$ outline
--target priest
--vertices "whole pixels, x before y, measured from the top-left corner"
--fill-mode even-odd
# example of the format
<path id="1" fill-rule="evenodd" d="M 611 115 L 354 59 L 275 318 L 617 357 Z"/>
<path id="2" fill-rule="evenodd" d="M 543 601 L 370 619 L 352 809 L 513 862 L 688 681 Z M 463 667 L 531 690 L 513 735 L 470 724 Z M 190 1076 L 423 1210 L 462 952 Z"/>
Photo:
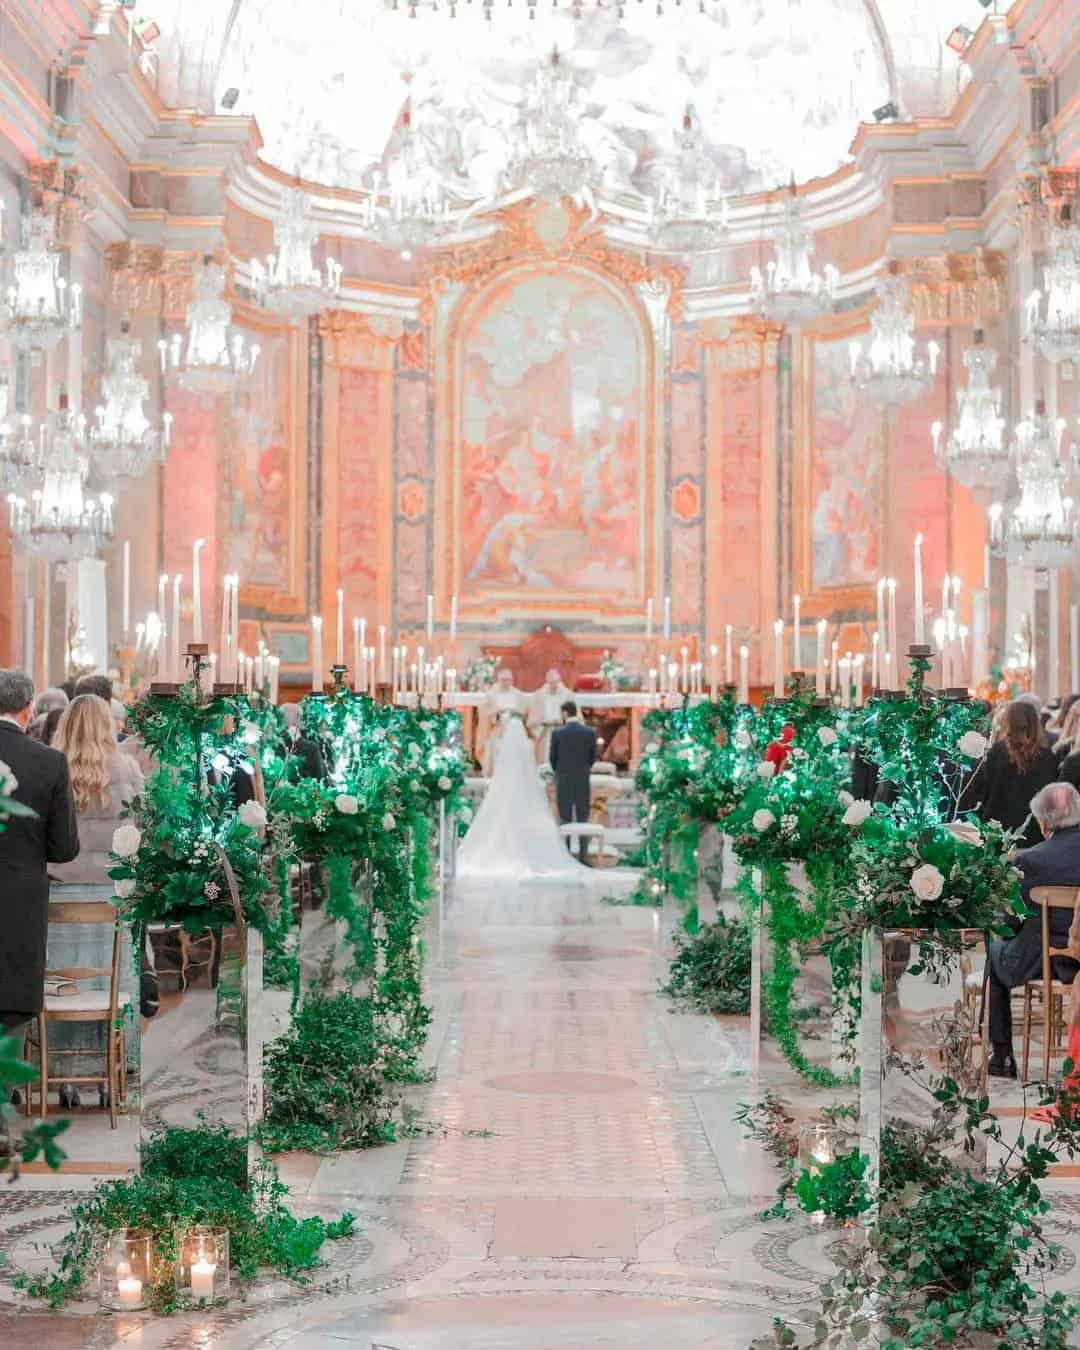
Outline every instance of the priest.
<path id="1" fill-rule="evenodd" d="M 552 731 L 562 724 L 562 705 L 572 698 L 572 693 L 563 683 L 560 672 L 553 668 L 548 671 L 543 685 L 531 695 L 528 716 L 528 724 L 535 741 L 538 763 L 544 763 L 548 761 Z"/>

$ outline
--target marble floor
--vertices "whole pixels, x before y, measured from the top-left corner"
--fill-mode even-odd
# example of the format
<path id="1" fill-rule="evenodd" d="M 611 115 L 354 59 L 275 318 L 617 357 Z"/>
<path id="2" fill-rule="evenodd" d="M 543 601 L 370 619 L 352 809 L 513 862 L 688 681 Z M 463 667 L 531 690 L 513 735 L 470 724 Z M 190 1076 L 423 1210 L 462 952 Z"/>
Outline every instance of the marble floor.
<path id="1" fill-rule="evenodd" d="M 531 887 L 451 892 L 430 933 L 429 967 L 436 1020 L 428 1052 L 437 1077 L 413 1097 L 428 1132 L 380 1150 L 331 1158 L 289 1157 L 282 1164 L 296 1212 L 332 1215 L 349 1208 L 360 1220 L 356 1236 L 328 1247 L 328 1263 L 306 1291 L 284 1283 L 263 1284 L 224 1311 L 171 1318 L 99 1316 L 89 1304 L 55 1316 L 31 1311 L 0 1278 L 0 1344 L 6 1348 L 299 1349 L 353 1345 L 369 1350 L 491 1350 L 497 1347 L 743 1348 L 777 1316 L 808 1316 L 819 1279 L 830 1271 L 829 1248 L 845 1238 L 798 1219 L 761 1222 L 760 1210 L 773 1199 L 779 1174 L 757 1145 L 743 1141 L 732 1110 L 764 1084 L 792 1088 L 784 1070 L 768 1061 L 750 1077 L 747 1019 L 716 1019 L 676 1013 L 656 991 L 673 920 L 653 911 L 603 903 L 601 889 Z M 25 1177 L 0 1195 L 0 1242 L 13 1268 L 40 1266 L 62 1229 L 65 1204 L 92 1177 Z M 1063 1233 L 1079 1193 L 1063 1187 L 1058 1226 Z M 1060 1273 L 1060 1288 L 1076 1287 L 1072 1260 Z"/>

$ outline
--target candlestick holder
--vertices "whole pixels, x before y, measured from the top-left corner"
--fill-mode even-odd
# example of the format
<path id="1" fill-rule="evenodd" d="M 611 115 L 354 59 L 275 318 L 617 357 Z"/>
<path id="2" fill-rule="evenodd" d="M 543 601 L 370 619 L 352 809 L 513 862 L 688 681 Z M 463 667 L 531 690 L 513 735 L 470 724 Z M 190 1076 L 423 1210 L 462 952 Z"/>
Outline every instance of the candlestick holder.
<path id="1" fill-rule="evenodd" d="M 100 1306 L 105 1310 L 121 1312 L 138 1311 L 146 1307 L 148 1294 L 152 1285 L 152 1239 L 150 1234 L 140 1229 L 117 1229 L 108 1235 L 98 1266 L 98 1293 Z"/>
<path id="2" fill-rule="evenodd" d="M 229 1233 L 227 1228 L 197 1227 L 192 1229 L 178 1241 L 178 1259 L 176 1269 L 176 1288 L 179 1297 L 196 1302 L 214 1303 L 228 1299 L 230 1291 Z"/>
<path id="3" fill-rule="evenodd" d="M 168 699 L 178 697 L 181 687 L 179 683 L 171 681 L 155 681 L 150 684 L 149 690 L 150 694 L 156 697 Z"/>
<path id="4" fill-rule="evenodd" d="M 184 656 L 185 664 L 190 667 L 196 705 L 201 703 L 203 698 L 202 679 L 203 672 L 209 669 L 209 645 L 204 643 L 196 643 L 192 642 L 187 645 Z"/>
<path id="5" fill-rule="evenodd" d="M 236 682 L 215 682 L 212 687 L 212 693 L 214 698 L 224 698 L 237 697 L 243 693 L 243 684 Z"/>
<path id="6" fill-rule="evenodd" d="M 348 673 L 348 667 L 343 664 L 335 664 L 331 666 L 330 671 L 334 686 L 334 694 L 338 696 L 342 695 L 346 690 L 345 680 Z"/>

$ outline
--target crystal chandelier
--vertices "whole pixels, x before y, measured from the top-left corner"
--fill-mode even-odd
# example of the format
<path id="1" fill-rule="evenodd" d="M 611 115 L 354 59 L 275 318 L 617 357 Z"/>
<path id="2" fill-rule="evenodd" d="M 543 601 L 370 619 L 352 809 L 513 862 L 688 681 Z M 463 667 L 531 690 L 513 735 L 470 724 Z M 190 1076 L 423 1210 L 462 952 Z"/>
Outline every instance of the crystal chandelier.
<path id="1" fill-rule="evenodd" d="M 327 307 L 339 293 L 343 267 L 336 261 L 327 257 L 324 270 L 314 264 L 312 254 L 319 232 L 310 217 L 311 198 L 299 187 L 291 187 L 283 192 L 274 225 L 274 240 L 277 251 L 268 255 L 265 265 L 255 257 L 251 262 L 253 290 L 257 301 L 267 309 L 297 319 L 312 315 Z"/>
<path id="2" fill-rule="evenodd" d="M 365 226 L 383 246 L 398 253 L 408 261 L 417 250 L 434 245 L 450 228 L 450 201 L 442 184 L 426 156 L 413 124 L 410 108 L 406 107 L 402 119 L 402 135 L 395 154 L 387 163 L 384 183 L 381 174 L 376 174 L 365 212 Z"/>
<path id="3" fill-rule="evenodd" d="M 997 502 L 990 509 L 990 543 L 996 552 L 1005 554 L 1011 562 L 1042 570 L 1066 565 L 1075 560 L 1080 549 L 1080 522 L 1073 499 L 1066 494 L 1069 477 L 1078 465 L 1075 445 L 1062 454 L 1065 420 L 1049 421 L 1044 404 L 1040 402 L 1034 414 L 1016 426 L 1012 455 L 1020 488 L 1020 500 L 1007 515 Z"/>
<path id="4" fill-rule="evenodd" d="M 11 253 L 0 303 L 0 332 L 7 341 L 22 349 L 50 349 L 56 346 L 66 334 L 77 331 L 82 325 L 81 287 L 76 283 L 69 285 L 60 270 L 62 252 L 56 245 L 52 223 L 44 212 L 36 210 L 23 218 L 25 246 Z"/>
<path id="5" fill-rule="evenodd" d="M 232 310 L 223 297 L 226 273 L 207 255 L 193 274 L 195 298 L 186 310 L 186 337 L 178 332 L 170 339 L 157 342 L 163 375 L 176 374 L 182 388 L 216 394 L 228 391 L 236 379 L 251 375 L 261 349 L 232 327 Z"/>
<path id="6" fill-rule="evenodd" d="M 677 160 L 664 175 L 659 194 L 650 204 L 650 240 L 657 250 L 681 254 L 712 249 L 718 245 L 727 227 L 727 201 L 719 199 L 718 175 L 705 149 L 699 125 L 688 107 L 684 115 L 681 133 L 676 136 Z"/>
<path id="7" fill-rule="evenodd" d="M 1036 342 L 1045 358 L 1055 363 L 1080 359 L 1080 225 L 1064 215 L 1061 224 L 1051 230 L 1051 259 L 1044 271 L 1045 296 L 1038 288 L 1029 297 L 1026 308 L 1027 337 Z"/>
<path id="8" fill-rule="evenodd" d="M 783 206 L 783 217 L 774 242 L 775 259 L 768 263 L 764 275 L 756 265 L 751 271 L 751 294 L 754 305 L 767 320 L 790 327 L 810 322 L 833 307 L 839 276 L 837 269 L 830 264 L 821 273 L 813 270 L 811 237 L 802 220 L 800 205 L 793 184 Z"/>
<path id="9" fill-rule="evenodd" d="M 36 484 L 39 475 L 40 459 L 31 430 L 32 423 L 29 415 L 22 414 L 0 425 L 0 490 L 17 494 L 30 492 Z"/>
<path id="10" fill-rule="evenodd" d="M 13 492 L 8 495 L 9 524 L 15 543 L 35 555 L 50 561 L 72 560 L 95 555 L 113 534 L 112 497 L 104 493 L 95 498 L 87 496 L 88 448 L 86 417 L 70 412 L 65 394 L 61 396 L 59 410 L 41 427 L 37 439 L 39 476 L 37 485 L 25 496 Z"/>
<path id="11" fill-rule="evenodd" d="M 961 484 L 975 491 L 986 491 L 995 496 L 1003 493 L 1007 487 L 1010 470 L 1009 453 L 1004 441 L 1005 419 L 1000 415 L 1001 389 L 990 384 L 997 361 L 997 353 L 983 344 L 983 332 L 978 328 L 975 333 L 975 345 L 964 352 L 962 361 L 968 372 L 967 386 L 957 390 L 958 423 L 945 439 L 942 423 L 936 420 L 931 427 L 937 463 Z"/>
<path id="12" fill-rule="evenodd" d="M 581 141 L 580 132 L 584 114 L 578 103 L 576 82 L 563 64 L 558 48 L 554 48 L 526 93 L 517 135 L 518 144 L 507 167 L 508 186 L 512 190 L 525 190 L 537 196 L 556 202 L 564 198 L 578 199 L 600 174 L 591 154 Z"/>
<path id="13" fill-rule="evenodd" d="M 927 343 L 925 358 L 916 354 L 915 317 L 906 280 L 898 274 L 891 272 L 879 277 L 876 286 L 878 304 L 870 316 L 871 334 L 868 345 L 854 340 L 850 345 L 851 376 L 861 388 L 876 401 L 893 406 L 912 401 L 928 391 L 936 377 L 939 349 L 935 341 Z"/>
<path id="14" fill-rule="evenodd" d="M 121 326 L 121 337 L 108 339 L 107 346 L 108 369 L 100 384 L 104 402 L 97 407 L 87 433 L 91 470 L 94 478 L 105 482 L 140 477 L 153 462 L 162 462 L 170 440 L 172 417 L 166 412 L 162 417 L 160 430 L 152 427 L 144 412 L 144 404 L 149 392 L 148 382 L 138 374 L 137 365 L 142 349 L 140 341 L 128 337 L 129 326 L 125 320 Z"/>

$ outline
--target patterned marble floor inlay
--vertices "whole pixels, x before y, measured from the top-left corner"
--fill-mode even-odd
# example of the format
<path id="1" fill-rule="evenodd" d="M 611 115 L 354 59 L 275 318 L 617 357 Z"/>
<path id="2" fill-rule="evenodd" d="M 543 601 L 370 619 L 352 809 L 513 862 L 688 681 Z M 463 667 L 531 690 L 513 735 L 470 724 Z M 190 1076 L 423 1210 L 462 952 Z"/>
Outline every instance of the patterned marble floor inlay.
<path id="1" fill-rule="evenodd" d="M 332 1215 L 349 1208 L 359 1219 L 356 1237 L 327 1247 L 327 1263 L 308 1288 L 263 1282 L 224 1310 L 166 1318 L 105 1319 L 87 1302 L 58 1315 L 27 1309 L 7 1283 L 0 1312 L 2 1350 L 132 1350 L 326 1350 L 346 1346 L 400 1350 L 646 1350 L 743 1350 L 778 1314 L 805 1323 L 839 1237 L 798 1219 L 761 1222 L 780 1178 L 776 1168 L 733 1122 L 735 1106 L 766 1086 L 797 1097 L 790 1074 L 768 1056 L 756 1079 L 749 1073 L 747 1020 L 679 1014 L 657 993 L 677 916 L 606 904 L 584 890 L 536 887 L 456 889 L 428 933 L 430 998 L 436 1015 L 429 1050 L 434 1079 L 409 1093 L 426 1132 L 385 1148 L 325 1159 L 285 1158 L 280 1162 L 296 1213 Z M 83 1178 L 34 1178 L 0 1189 L 0 1244 L 10 1259 L 0 1279 L 20 1268 L 42 1269 Z M 1055 1185 L 1054 1235 L 1071 1248 L 1080 1192 L 1065 1181 Z M 1072 1250 L 1053 1277 L 1055 1287 L 1072 1292 L 1077 1284 Z"/>

